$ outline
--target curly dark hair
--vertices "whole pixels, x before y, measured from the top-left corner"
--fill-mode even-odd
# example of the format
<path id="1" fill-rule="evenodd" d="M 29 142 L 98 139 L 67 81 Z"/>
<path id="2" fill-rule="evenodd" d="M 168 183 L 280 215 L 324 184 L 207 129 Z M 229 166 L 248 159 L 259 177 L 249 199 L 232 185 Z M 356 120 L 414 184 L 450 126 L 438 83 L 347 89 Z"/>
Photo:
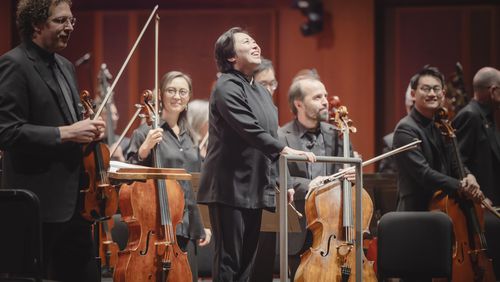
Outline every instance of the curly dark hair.
<path id="1" fill-rule="evenodd" d="M 49 13 L 51 5 L 57 5 L 63 2 L 67 3 L 71 7 L 72 4 L 71 0 L 20 0 L 17 5 L 16 20 L 17 25 L 20 37 L 24 40 L 31 40 L 34 31 L 33 26 L 42 23 L 46 22 L 50 15 Z"/>

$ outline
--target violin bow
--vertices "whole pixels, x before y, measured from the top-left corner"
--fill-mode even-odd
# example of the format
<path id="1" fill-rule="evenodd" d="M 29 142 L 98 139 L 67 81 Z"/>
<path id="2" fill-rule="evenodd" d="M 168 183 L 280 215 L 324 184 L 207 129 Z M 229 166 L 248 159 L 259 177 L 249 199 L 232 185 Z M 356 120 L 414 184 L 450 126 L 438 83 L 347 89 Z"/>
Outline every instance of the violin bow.
<path id="1" fill-rule="evenodd" d="M 145 106 L 138 104 L 133 105 L 136 107 L 136 111 L 133 116 L 130 120 L 126 127 L 123 131 L 115 145 L 110 154 L 111 158 L 113 156 L 123 139 L 124 139 L 125 135 L 128 131 L 137 117 L 140 113 L 144 107 Z"/>
<path id="2" fill-rule="evenodd" d="M 402 152 L 413 149 L 417 148 L 417 145 L 421 143 L 421 140 L 415 140 L 415 141 L 385 153 L 363 162 L 362 167 L 369 165 L 383 159 Z M 344 177 L 346 173 L 352 171 L 356 168 L 352 166 L 341 171 L 326 177 L 322 178 L 319 182 L 314 184 L 315 185 L 310 185 L 309 189 L 306 195 L 306 200 L 312 192 L 323 185 L 331 182 L 340 178 Z"/>
<path id="3" fill-rule="evenodd" d="M 155 14 L 159 6 L 157 5 L 156 5 L 150 15 L 141 32 L 135 42 L 128 55 L 126 59 L 122 65 L 111 86 L 109 88 L 98 109 L 94 116 L 94 120 L 98 118 L 102 112 L 108 101 L 111 97 L 113 95 L 113 91 L 126 66 L 128 63 L 136 48 L 149 24 L 151 20 Z"/>

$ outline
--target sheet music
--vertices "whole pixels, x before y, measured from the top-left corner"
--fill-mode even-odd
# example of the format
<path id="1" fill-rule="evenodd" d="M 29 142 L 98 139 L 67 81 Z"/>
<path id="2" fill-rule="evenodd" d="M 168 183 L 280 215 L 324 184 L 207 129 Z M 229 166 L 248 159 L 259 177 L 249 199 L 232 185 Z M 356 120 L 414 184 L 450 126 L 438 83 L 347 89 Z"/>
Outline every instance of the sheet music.
<path id="1" fill-rule="evenodd" d="M 120 169 L 125 168 L 149 168 L 145 166 L 144 166 L 127 163 L 113 160 L 110 160 L 110 166 L 108 172 L 116 172 Z"/>

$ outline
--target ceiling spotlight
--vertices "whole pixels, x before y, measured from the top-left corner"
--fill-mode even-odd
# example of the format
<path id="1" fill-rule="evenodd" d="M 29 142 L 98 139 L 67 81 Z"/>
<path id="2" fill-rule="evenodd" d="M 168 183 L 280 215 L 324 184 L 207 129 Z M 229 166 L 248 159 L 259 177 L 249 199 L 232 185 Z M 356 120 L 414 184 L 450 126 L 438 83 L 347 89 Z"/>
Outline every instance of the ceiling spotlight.
<path id="1" fill-rule="evenodd" d="M 323 15 L 324 13 L 322 0 L 299 0 L 294 2 L 294 7 L 300 9 L 302 13 L 307 19 L 306 23 L 302 24 L 300 28 L 303 35 L 308 36 L 316 34 L 323 30 Z"/>

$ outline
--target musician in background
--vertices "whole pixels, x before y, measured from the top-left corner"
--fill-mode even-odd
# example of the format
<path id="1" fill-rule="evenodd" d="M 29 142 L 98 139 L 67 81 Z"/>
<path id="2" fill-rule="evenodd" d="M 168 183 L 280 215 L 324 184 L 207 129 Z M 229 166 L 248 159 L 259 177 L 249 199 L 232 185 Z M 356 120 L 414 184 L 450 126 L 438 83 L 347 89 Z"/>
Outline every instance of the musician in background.
<path id="1" fill-rule="evenodd" d="M 289 106 L 296 118 L 277 130 L 280 140 L 289 146 L 296 149 L 310 151 L 319 156 L 343 156 L 343 141 L 334 125 L 327 123 L 329 116 L 328 94 L 324 85 L 316 76 L 306 75 L 300 75 L 292 82 L 288 94 Z M 319 176 L 331 175 L 339 170 L 342 164 L 320 163 L 289 162 L 288 166 L 294 191 L 294 202 L 298 211 L 305 215 L 305 198 L 310 181 Z M 310 247 L 312 242 L 312 233 L 306 229 L 306 217 L 299 219 L 301 233 L 289 233 L 288 250 L 289 258 L 290 280 L 294 281 L 295 274 L 300 262 L 300 255 Z"/>
<path id="2" fill-rule="evenodd" d="M 147 124 L 143 124 L 133 133 L 129 150 L 127 154 L 129 163 L 152 166 L 153 162 L 152 150 L 156 145 L 161 157 L 160 163 L 167 168 L 183 168 L 188 172 L 200 172 L 201 160 L 198 147 L 194 144 L 187 121 L 187 106 L 192 94 L 192 82 L 189 76 L 181 72 L 172 71 L 165 74 L 160 81 L 161 97 L 161 118 L 158 128 L 152 129 Z M 182 250 L 188 252 L 188 258 L 194 281 L 198 280 L 196 256 L 197 244 L 201 246 L 207 245 L 210 241 L 211 233 L 209 229 L 204 229 L 200 213 L 194 195 L 190 181 L 179 181 L 183 191 L 185 203 L 182 222 L 176 226 L 177 243 Z"/>
<path id="3" fill-rule="evenodd" d="M 446 193 L 453 193 L 462 190 L 466 196 L 478 200 L 483 195 L 475 178 L 470 172 L 464 179 L 458 179 L 458 168 L 453 165 L 451 148 L 445 144 L 441 133 L 434 123 L 434 116 L 437 110 L 442 106 L 444 99 L 444 77 L 436 68 L 426 67 L 417 74 L 411 84 L 411 94 L 414 101 L 414 106 L 408 115 L 401 120 L 396 127 L 394 137 L 394 147 L 400 147 L 418 139 L 423 141 L 417 149 L 403 152 L 395 157 L 398 170 L 398 198 L 397 211 L 427 211 L 431 198 L 436 191 L 442 190 Z"/>
<path id="4" fill-rule="evenodd" d="M 494 118 L 495 111 L 499 111 L 500 103 L 500 71 L 494 68 L 488 67 L 484 67 L 477 72 L 473 79 L 474 96 L 467 106 L 460 110 L 453 121 L 453 125 L 456 131 L 463 162 L 477 178 L 479 184 L 486 197 L 490 199 L 494 205 L 500 205 L 500 132 Z"/>
<path id="5" fill-rule="evenodd" d="M 397 172 L 397 168 L 393 156 L 386 158 L 381 160 L 379 165 L 378 172 L 383 173 L 388 173 L 393 174 Z M 413 106 L 414 102 L 411 96 L 411 88 L 412 80 L 416 78 L 414 75 L 410 81 L 410 82 L 405 93 L 405 104 L 406 114 L 408 114 Z M 391 132 L 383 137 L 383 141 L 384 147 L 382 153 L 386 153 L 390 151 L 394 148 L 393 143 L 394 132 Z"/>
<path id="6" fill-rule="evenodd" d="M 74 66 L 65 58 L 57 54 L 65 48 L 74 29 L 76 21 L 71 11 L 71 0 L 20 0 L 17 7 L 16 20 L 22 43 L 12 50 L 0 57 L 0 149 L 4 151 L 4 171 L 2 187 L 8 189 L 27 189 L 33 191 L 39 198 L 41 207 L 43 251 L 43 277 L 59 281 L 97 281 L 98 275 L 92 244 L 91 223 L 84 220 L 80 214 L 79 199 L 79 191 L 82 187 L 82 145 L 101 138 L 106 124 L 101 120 L 80 120 L 79 95 Z"/>
<path id="7" fill-rule="evenodd" d="M 254 72 L 254 78 L 257 83 L 261 84 L 264 88 L 268 90 L 272 97 L 274 93 L 278 86 L 278 83 L 276 79 L 275 72 L 272 62 L 272 61 L 269 60 L 264 58 L 261 58 L 261 63 L 256 69 Z"/>
<path id="8" fill-rule="evenodd" d="M 252 37 L 245 31 L 235 26 L 224 33 L 215 42 L 215 56 L 218 69 L 222 74 L 218 79 L 210 98 L 209 139 L 207 155 L 204 163 L 198 196 L 199 203 L 208 205 L 215 246 L 213 269 L 212 274 L 214 281 L 248 281 L 253 268 L 261 224 L 262 209 L 275 209 L 275 191 L 271 183 L 277 180 L 269 178 L 272 162 L 277 160 L 280 154 L 292 154 L 303 155 L 312 161 L 316 160 L 313 154 L 291 149 L 277 140 L 278 116 L 270 95 L 260 84 L 254 83 L 253 72 L 261 62 L 260 48 Z"/>
<path id="9" fill-rule="evenodd" d="M 119 134 L 116 134 L 116 130 L 119 118 L 119 114 L 116 106 L 114 103 L 110 103 L 108 107 L 104 107 L 101 116 L 105 122 L 111 121 L 112 124 L 110 125 L 107 124 L 107 129 L 105 132 L 103 141 L 109 146 L 110 154 L 114 150 L 115 146 L 119 146 L 118 147 L 115 152 L 111 158 L 113 160 L 124 162 L 126 161 L 125 155 L 130 145 L 130 138 L 125 136 L 122 141 L 118 145 L 117 143 L 120 136 Z M 108 108 L 111 113 L 111 117 L 108 119 Z M 111 139 L 107 136 L 112 133 L 113 135 Z M 99 104 L 100 103 L 99 99 L 96 99 L 96 103 Z"/>
<path id="10" fill-rule="evenodd" d="M 277 232 L 265 232 L 261 231 L 259 237 L 258 248 L 256 256 L 260 259 L 255 260 L 254 270 L 251 276 L 250 281 L 260 282 L 271 281 L 273 280 L 273 276 L 276 254 L 276 240 Z M 275 75 L 275 73 L 272 61 L 261 57 L 261 63 L 255 70 L 253 75 L 256 82 L 262 85 L 269 93 L 272 97 L 278 85 Z M 278 178 L 279 175 L 278 164 L 276 161 L 275 166 L 271 172 L 271 178 Z M 275 185 L 274 183 L 270 185 Z"/>
<path id="11" fill-rule="evenodd" d="M 188 103 L 187 115 L 187 119 L 194 142 L 198 146 L 202 160 L 205 158 L 208 142 L 208 126 L 209 110 L 209 106 L 208 101 L 196 99 Z"/>

